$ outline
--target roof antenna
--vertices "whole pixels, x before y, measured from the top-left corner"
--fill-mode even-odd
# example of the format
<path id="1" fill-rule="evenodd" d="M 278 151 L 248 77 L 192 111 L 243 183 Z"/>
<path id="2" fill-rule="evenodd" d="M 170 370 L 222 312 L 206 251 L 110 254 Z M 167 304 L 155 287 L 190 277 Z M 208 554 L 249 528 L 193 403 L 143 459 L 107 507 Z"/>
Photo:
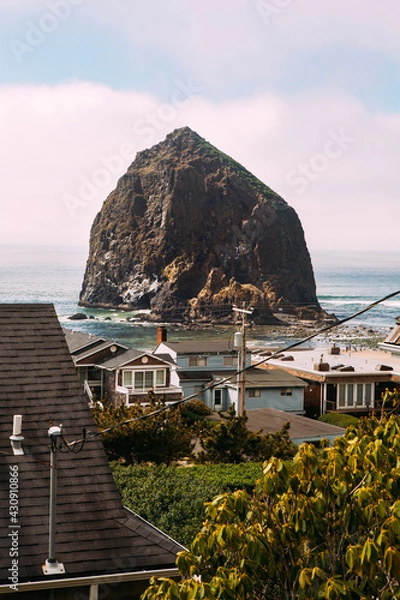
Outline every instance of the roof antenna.
<path id="1" fill-rule="evenodd" d="M 56 495 L 57 473 L 57 441 L 62 435 L 62 426 L 52 426 L 52 421 L 48 433 L 50 440 L 50 494 L 49 517 L 49 556 L 42 567 L 44 575 L 52 575 L 65 573 L 64 565 L 57 560 L 55 556 L 55 539 L 56 517 Z"/>

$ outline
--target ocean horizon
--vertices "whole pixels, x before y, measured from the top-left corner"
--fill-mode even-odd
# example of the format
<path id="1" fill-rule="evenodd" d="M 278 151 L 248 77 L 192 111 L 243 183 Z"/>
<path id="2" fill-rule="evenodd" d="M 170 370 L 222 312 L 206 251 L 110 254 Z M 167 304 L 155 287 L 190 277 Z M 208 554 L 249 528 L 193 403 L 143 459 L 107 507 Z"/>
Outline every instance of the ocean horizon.
<path id="1" fill-rule="evenodd" d="M 137 324 L 129 323 L 127 319 L 135 315 L 135 311 L 125 311 L 106 309 L 82 308 L 78 303 L 88 252 L 87 247 L 41 246 L 0 246 L 0 303 L 22 302 L 26 303 L 47 302 L 53 303 L 62 326 L 77 329 L 119 341 L 138 348 L 147 349 L 155 346 L 155 324 Z M 346 318 L 387 295 L 400 289 L 400 252 L 386 251 L 379 252 L 334 250 L 314 251 L 310 252 L 316 281 L 318 301 L 327 313 L 334 313 L 338 319 Z M 385 334 L 395 325 L 396 318 L 400 315 L 400 295 L 389 299 L 348 324 L 367 327 Z M 214 326 L 204 328 L 204 335 L 224 335 L 232 328 Z M 199 332 L 184 332 L 174 323 L 170 328 L 181 336 L 199 335 Z M 92 318 L 81 321 L 72 321 L 68 318 L 77 312 L 81 312 Z M 257 327 L 257 337 L 262 339 L 262 328 Z"/>

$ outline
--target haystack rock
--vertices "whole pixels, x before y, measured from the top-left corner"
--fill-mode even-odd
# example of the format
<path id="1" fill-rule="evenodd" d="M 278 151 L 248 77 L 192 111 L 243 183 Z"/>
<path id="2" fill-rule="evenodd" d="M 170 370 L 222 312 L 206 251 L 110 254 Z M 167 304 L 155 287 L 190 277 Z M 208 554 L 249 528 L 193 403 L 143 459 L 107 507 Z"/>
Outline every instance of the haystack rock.
<path id="1" fill-rule="evenodd" d="M 314 275 L 301 224 L 296 212 L 278 195 L 233 159 L 221 152 L 187 127 L 174 131 L 162 142 L 140 153 L 119 181 L 116 188 L 108 197 L 92 224 L 89 255 L 80 298 L 80 306 L 132 309 L 152 309 L 152 319 L 173 322 L 230 322 L 238 316 L 232 311 L 232 304 L 254 308 L 253 319 L 256 323 L 277 323 L 274 314 L 290 313 L 306 319 L 326 316 L 317 301 Z"/>

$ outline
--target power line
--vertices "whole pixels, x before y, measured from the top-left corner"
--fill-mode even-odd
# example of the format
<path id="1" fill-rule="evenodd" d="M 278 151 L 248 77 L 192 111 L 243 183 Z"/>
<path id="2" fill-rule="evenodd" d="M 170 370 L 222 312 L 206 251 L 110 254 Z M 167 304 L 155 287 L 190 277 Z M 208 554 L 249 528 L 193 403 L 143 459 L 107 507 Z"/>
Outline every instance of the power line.
<path id="1" fill-rule="evenodd" d="M 172 403 L 161 407 L 153 412 L 126 420 L 117 424 L 113 425 L 90 436 L 86 436 L 86 441 L 92 440 L 119 427 L 151 418 L 151 417 L 156 416 L 164 411 L 172 409 L 192 399 L 197 398 L 200 394 L 230 381 L 239 375 L 272 359 L 279 355 L 283 352 L 288 351 L 324 333 L 342 325 L 372 309 L 376 306 L 395 296 L 400 294 L 400 290 L 389 294 L 347 317 L 330 324 L 302 339 L 292 343 L 285 347 L 271 354 L 258 362 L 237 370 L 232 374 L 217 382 L 211 383 L 204 388 L 201 392 L 197 392 Z M 79 439 L 67 444 L 73 446 L 83 443 L 84 439 Z"/>

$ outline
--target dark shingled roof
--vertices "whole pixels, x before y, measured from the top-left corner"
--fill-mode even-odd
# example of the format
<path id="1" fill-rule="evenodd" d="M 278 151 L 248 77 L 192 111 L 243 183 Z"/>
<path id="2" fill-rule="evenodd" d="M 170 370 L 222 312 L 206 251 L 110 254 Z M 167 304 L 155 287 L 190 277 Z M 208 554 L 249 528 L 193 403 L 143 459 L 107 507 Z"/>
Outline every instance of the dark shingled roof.
<path id="1" fill-rule="evenodd" d="M 88 349 L 96 347 L 106 341 L 105 339 L 100 337 L 76 330 L 64 329 L 65 338 L 69 349 L 71 354 L 79 353 L 84 349 Z"/>
<path id="2" fill-rule="evenodd" d="M 9 481 L 10 465 L 17 465 L 19 474 L 19 582 L 47 579 L 42 572 L 42 565 L 48 556 L 49 467 L 49 421 L 62 425 L 65 435 L 69 440 L 80 439 L 83 427 L 93 433 L 96 429 L 68 350 L 63 333 L 52 305 L 34 304 L 0 305 L 0 528 L 0 584 L 8 584 L 9 570 L 11 565 L 10 550 Z M 175 564 L 176 554 L 182 547 L 138 516 L 124 508 L 112 477 L 100 439 L 87 441 L 81 453 L 58 452 L 56 558 L 65 565 L 65 578 L 112 573 L 173 568 Z M 13 456 L 9 438 L 12 433 L 13 414 L 23 414 L 24 456 Z"/>
<path id="3" fill-rule="evenodd" d="M 189 340 L 185 341 L 172 342 L 168 341 L 162 344 L 175 352 L 182 354 L 193 354 L 197 355 L 202 354 L 230 354 L 238 352 L 236 351 L 231 341 L 193 341 Z"/>

